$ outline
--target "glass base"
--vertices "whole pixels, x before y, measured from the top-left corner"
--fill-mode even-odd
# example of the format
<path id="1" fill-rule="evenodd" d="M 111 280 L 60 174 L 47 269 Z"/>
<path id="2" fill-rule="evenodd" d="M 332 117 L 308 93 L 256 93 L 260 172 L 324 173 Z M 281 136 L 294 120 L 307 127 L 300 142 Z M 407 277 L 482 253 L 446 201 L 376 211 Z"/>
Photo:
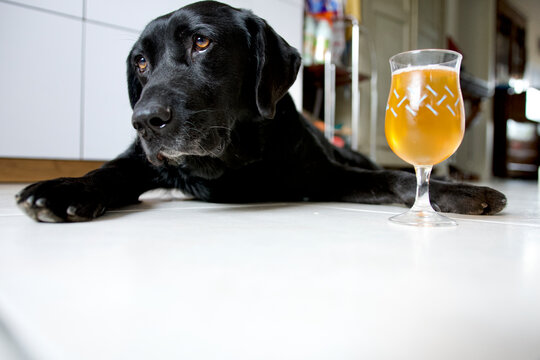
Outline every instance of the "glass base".
<path id="1" fill-rule="evenodd" d="M 404 213 L 389 218 L 390 221 L 400 224 L 423 227 L 435 227 L 452 226 L 456 226 L 457 224 L 455 221 L 445 216 L 438 213 L 433 210 L 429 211 L 423 210 L 414 210 L 412 209 Z"/>

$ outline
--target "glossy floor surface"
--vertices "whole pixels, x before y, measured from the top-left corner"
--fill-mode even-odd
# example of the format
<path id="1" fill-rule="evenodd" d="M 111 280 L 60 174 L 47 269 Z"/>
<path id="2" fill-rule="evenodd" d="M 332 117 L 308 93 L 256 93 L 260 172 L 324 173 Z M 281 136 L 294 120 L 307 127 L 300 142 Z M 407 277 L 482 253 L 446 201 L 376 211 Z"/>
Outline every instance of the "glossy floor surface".
<path id="1" fill-rule="evenodd" d="M 508 195 L 508 206 L 500 215 L 488 217 L 450 215 L 460 224 L 456 228 L 424 229 L 392 224 L 386 219 L 406 209 L 398 206 L 375 206 L 334 203 L 285 203 L 240 205 L 210 204 L 186 199 L 176 194 L 157 192 L 145 195 L 142 204 L 108 214 L 95 222 L 71 224 L 39 224 L 20 213 L 12 198 L 21 185 L 0 185 L 0 359 L 86 360 L 131 359 L 441 359 L 540 360 L 540 198 L 536 182 L 511 181 L 492 184 Z"/>

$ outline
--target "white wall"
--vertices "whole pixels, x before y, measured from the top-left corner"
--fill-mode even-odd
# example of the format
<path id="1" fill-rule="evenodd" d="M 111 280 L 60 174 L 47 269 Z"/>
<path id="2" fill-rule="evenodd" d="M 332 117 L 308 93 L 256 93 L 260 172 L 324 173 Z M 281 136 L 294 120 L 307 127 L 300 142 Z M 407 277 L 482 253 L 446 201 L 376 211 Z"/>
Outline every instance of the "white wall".
<path id="1" fill-rule="evenodd" d="M 527 18 L 526 33 L 527 62 L 525 74 L 525 78 L 529 81 L 531 85 L 537 88 L 540 88 L 540 0 L 510 0 L 510 3 L 517 9 Z"/>
<path id="2" fill-rule="evenodd" d="M 135 133 L 131 126 L 131 114 L 126 87 L 125 62 L 129 50 L 146 24 L 157 17 L 192 2 L 187 0 L 131 0 L 127 2 L 119 0 L 0 0 L 0 66 L 3 72 L 0 88 L 0 157 L 58 158 L 63 159 L 111 159 L 124 150 L 134 139 Z M 262 1 L 258 0 L 230 0 L 225 2 L 237 7 L 249 8 L 269 22 L 290 44 L 301 50 L 302 42 L 303 0 Z M 301 107 L 301 77 L 291 90 L 298 107 Z"/>

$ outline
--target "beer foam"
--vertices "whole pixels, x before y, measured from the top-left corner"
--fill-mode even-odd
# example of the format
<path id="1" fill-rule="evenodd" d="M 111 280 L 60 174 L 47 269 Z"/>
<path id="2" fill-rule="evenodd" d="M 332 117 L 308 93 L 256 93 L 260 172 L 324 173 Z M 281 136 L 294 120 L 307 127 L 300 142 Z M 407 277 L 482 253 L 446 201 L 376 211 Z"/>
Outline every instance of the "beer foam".
<path id="1" fill-rule="evenodd" d="M 397 70 L 392 73 L 392 75 L 395 75 L 400 74 L 406 72 L 418 71 L 433 70 L 448 71 L 458 73 L 460 72 L 456 69 L 452 67 L 445 66 L 439 65 L 422 65 L 420 66 L 410 66 Z"/>

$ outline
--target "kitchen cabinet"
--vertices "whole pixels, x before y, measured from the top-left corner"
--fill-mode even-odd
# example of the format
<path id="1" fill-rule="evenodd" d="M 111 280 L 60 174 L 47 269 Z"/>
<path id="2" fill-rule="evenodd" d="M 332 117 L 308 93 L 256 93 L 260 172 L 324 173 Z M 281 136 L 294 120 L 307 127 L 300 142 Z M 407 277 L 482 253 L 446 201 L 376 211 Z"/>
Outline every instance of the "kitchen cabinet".
<path id="1" fill-rule="evenodd" d="M 96 0 L 19 0 L 6 3 L 0 2 L 0 49 L 3 77 L 0 83 L 0 120 L 0 158 L 35 158 L 89 160 L 107 160 L 116 156 L 126 148 L 136 136 L 131 126 L 131 110 L 127 93 L 125 61 L 131 47 L 146 24 L 157 17 L 186 5 L 193 1 L 155 0 L 150 5 L 147 1 L 133 0 L 128 3 L 118 1 Z M 278 0 L 274 3 L 254 0 L 231 0 L 226 2 L 233 6 L 250 9 L 256 14 L 266 19 L 291 45 L 301 49 L 303 6 L 302 0 Z M 301 79 L 290 89 L 297 104 L 301 105 Z"/>
<path id="2" fill-rule="evenodd" d="M 124 30 L 88 23 L 86 29 L 84 72 L 84 105 L 82 135 L 82 149 L 81 158 L 89 160 L 109 159 L 123 152 L 135 139 L 136 133 L 131 124 L 131 107 L 129 102 L 126 77 L 126 57 L 139 34 Z"/>
<path id="3" fill-rule="evenodd" d="M 83 0 L 70 0 L 68 1 L 64 0 L 12 0 L 12 2 L 31 8 L 36 8 L 41 9 L 59 14 L 74 16 L 79 18 L 83 16 Z"/>
<path id="4" fill-rule="evenodd" d="M 80 153 L 81 69 L 82 23 L 69 17 L 59 16 L 46 12 L 38 11 L 0 2 L 0 63 L 2 70 L 2 80 L 0 84 L 0 157 L 65 158 L 78 158 Z"/>
<path id="5" fill-rule="evenodd" d="M 150 3 L 146 0 L 130 0 L 129 2 L 104 0 L 87 0 L 86 16 L 89 21 L 98 22 L 104 24 L 110 24 L 132 30 L 137 32 L 142 30 L 152 20 L 160 16 L 173 11 L 190 3 L 192 1 L 184 0 L 154 0 Z"/>

